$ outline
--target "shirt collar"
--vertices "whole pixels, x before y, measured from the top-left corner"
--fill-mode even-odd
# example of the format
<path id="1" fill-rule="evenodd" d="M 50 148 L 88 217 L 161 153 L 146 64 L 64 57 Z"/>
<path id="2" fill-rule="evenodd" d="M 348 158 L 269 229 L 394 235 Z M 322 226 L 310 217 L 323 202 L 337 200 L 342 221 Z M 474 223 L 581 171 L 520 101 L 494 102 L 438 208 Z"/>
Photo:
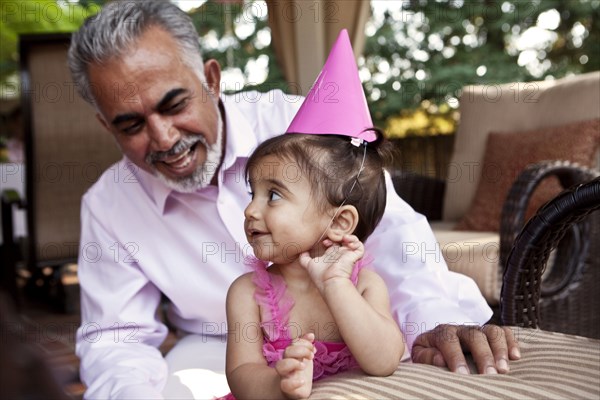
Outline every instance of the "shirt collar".
<path id="1" fill-rule="evenodd" d="M 226 95 L 222 97 L 222 103 L 224 108 L 226 132 L 227 137 L 225 154 L 222 167 L 221 168 L 220 181 L 223 176 L 222 172 L 232 167 L 238 158 L 248 158 L 257 145 L 256 129 L 256 122 L 253 124 L 245 117 L 235 103 L 240 101 L 238 97 Z"/>
<path id="2" fill-rule="evenodd" d="M 234 165 L 238 158 L 247 158 L 257 145 L 257 140 L 254 126 L 246 119 L 235 103 L 240 100 L 232 96 L 223 95 L 220 102 L 223 106 L 225 122 L 226 147 L 222 165 L 219 173 L 218 182 L 220 187 L 223 183 L 223 172 Z M 136 176 L 161 213 L 164 214 L 166 204 L 169 197 L 176 192 L 168 187 L 161 181 L 151 174 L 136 167 Z"/>
<path id="3" fill-rule="evenodd" d="M 172 191 L 172 190 L 165 185 L 162 181 L 152 174 L 143 170 L 136 166 L 125 157 L 125 160 L 127 167 L 135 176 L 148 196 L 150 197 L 162 214 L 168 197 Z"/>

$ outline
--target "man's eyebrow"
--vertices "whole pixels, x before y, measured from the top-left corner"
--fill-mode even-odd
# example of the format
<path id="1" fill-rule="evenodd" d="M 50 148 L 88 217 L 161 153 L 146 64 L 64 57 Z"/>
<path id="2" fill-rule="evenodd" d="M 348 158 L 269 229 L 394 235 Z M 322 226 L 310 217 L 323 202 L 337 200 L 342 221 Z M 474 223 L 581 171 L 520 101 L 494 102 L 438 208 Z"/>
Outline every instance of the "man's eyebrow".
<path id="1" fill-rule="evenodd" d="M 110 122 L 115 126 L 123 122 L 140 118 L 140 115 L 137 113 L 128 113 L 124 114 L 118 115 Z"/>
<path id="2" fill-rule="evenodd" d="M 156 109 L 159 110 L 163 108 L 168 105 L 169 102 L 171 101 L 180 94 L 189 92 L 189 90 L 188 89 L 180 88 L 175 88 L 166 93 L 156 106 Z"/>

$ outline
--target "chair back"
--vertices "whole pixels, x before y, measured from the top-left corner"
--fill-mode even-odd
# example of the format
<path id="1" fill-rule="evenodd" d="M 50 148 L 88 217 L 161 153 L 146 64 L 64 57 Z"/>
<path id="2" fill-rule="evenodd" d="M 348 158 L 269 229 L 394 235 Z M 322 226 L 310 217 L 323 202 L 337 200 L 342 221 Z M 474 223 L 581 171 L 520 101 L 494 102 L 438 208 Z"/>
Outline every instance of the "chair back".
<path id="1" fill-rule="evenodd" d="M 29 268 L 77 261 L 80 232 L 80 204 L 82 196 L 107 168 L 120 159 L 121 154 L 111 135 L 98 123 L 94 109 L 79 96 L 67 66 L 67 53 L 70 42 L 70 34 L 53 34 L 49 35 L 24 35 L 20 37 L 21 79 L 25 137 L 25 146 L 27 221 L 28 237 L 26 255 Z"/>

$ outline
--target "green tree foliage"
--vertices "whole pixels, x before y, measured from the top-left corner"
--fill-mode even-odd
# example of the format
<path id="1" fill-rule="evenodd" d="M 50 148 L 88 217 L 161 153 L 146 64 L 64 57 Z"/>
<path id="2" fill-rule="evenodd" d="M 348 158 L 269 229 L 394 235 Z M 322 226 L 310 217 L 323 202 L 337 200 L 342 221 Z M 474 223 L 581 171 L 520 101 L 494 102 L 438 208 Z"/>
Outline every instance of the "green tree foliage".
<path id="1" fill-rule="evenodd" d="M 439 118 L 440 105 L 446 104 L 453 108 L 461 87 L 468 84 L 485 84 L 558 78 L 571 74 L 600 70 L 600 1 L 582 0 L 532 0 L 528 1 L 458 0 L 416 0 L 391 3 L 377 22 L 377 0 L 373 3 L 375 16 L 368 26 L 362 74 L 371 108 L 377 124 L 384 126 L 389 119 L 403 113 L 412 116 L 415 110 L 424 109 Z M 445 106 L 444 112 L 448 120 L 456 117 Z M 421 134 L 423 129 L 413 131 L 406 133 Z M 427 129 L 428 124 L 420 124 Z"/>
<path id="2" fill-rule="evenodd" d="M 364 54 L 359 66 L 370 106 L 376 125 L 388 127 L 388 132 L 395 135 L 391 126 L 399 127 L 400 134 L 431 134 L 452 132 L 457 121 L 456 100 L 462 87 L 468 84 L 488 84 L 562 77 L 571 74 L 600 70 L 600 0 L 406 0 L 402 1 L 372 0 L 373 16 L 366 29 L 367 37 Z M 288 89 L 271 46 L 265 1 L 224 1 L 210 0 L 189 12 L 201 36 L 200 45 L 206 58 L 216 58 L 223 68 L 223 81 L 231 84 L 221 89 L 232 92 L 254 89 L 264 91 L 276 88 Z M 18 62 L 17 47 L 18 35 L 22 33 L 72 31 L 77 29 L 86 17 L 98 11 L 104 0 L 81 0 L 77 2 L 49 0 L 0 0 L 0 82 L 5 83 L 8 76 L 14 77 Z"/>
<path id="3" fill-rule="evenodd" d="M 52 0 L 1 0 L 0 5 L 0 81 L 4 84 L 9 77 L 14 76 L 18 66 L 18 38 L 19 34 L 32 33 L 72 32 L 81 25 L 85 18 L 97 12 L 102 1 L 91 1 L 76 3 Z"/>
<path id="4" fill-rule="evenodd" d="M 270 42 L 270 30 L 268 26 L 267 10 L 266 3 L 259 1 L 235 2 L 222 2 L 209 0 L 200 7 L 189 12 L 192 19 L 201 37 L 200 44 L 205 59 L 215 58 L 221 65 L 226 75 L 235 82 L 223 82 L 230 84 L 223 89 L 227 92 L 237 92 L 251 90 L 266 91 L 278 88 L 288 92 L 288 86 L 279 67 Z M 253 76 L 253 72 L 259 72 L 258 76 Z"/>

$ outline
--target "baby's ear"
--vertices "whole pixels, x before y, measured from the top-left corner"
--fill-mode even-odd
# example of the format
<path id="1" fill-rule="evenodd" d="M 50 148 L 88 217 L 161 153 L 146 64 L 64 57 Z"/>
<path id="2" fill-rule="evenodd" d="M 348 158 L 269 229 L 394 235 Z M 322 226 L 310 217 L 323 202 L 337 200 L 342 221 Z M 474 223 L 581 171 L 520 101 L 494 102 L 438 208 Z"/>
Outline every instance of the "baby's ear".
<path id="1" fill-rule="evenodd" d="M 344 205 L 338 210 L 336 215 L 332 222 L 328 231 L 328 238 L 334 242 L 340 242 L 345 235 L 352 234 L 356 228 L 359 218 L 358 212 L 354 206 L 350 205 Z"/>

